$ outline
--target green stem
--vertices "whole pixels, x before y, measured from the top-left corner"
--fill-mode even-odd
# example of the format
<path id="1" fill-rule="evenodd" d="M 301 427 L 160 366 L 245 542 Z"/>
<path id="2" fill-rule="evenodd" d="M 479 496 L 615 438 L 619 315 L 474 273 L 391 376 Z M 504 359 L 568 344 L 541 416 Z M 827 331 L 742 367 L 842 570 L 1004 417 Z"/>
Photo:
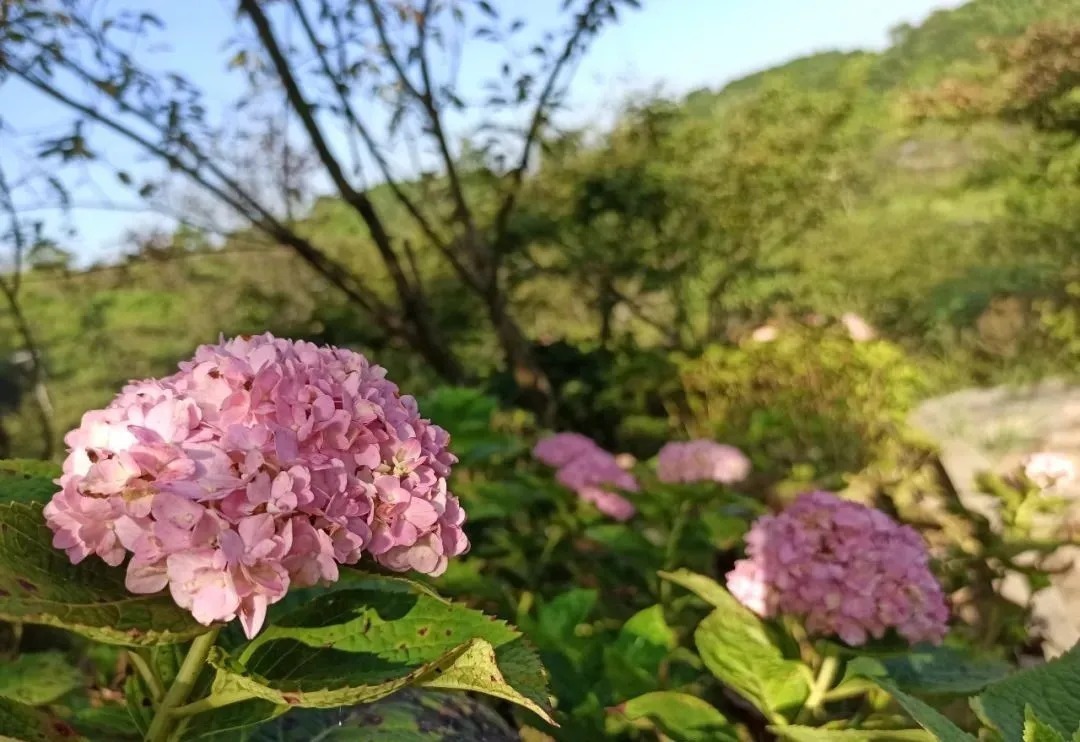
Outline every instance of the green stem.
<path id="1" fill-rule="evenodd" d="M 217 638 L 221 628 L 214 628 L 194 640 L 172 684 L 159 705 L 146 736 L 147 742 L 166 742 L 170 737 L 174 710 L 185 703 L 198 677 L 206 662 L 207 657 Z"/>
<path id="2" fill-rule="evenodd" d="M 174 708 L 171 713 L 173 718 L 183 718 L 224 706 L 229 705 L 252 698 L 251 694 L 244 692 L 212 695 L 184 705 Z"/>
<path id="3" fill-rule="evenodd" d="M 151 668 L 144 657 L 133 650 L 127 652 L 129 660 L 139 675 L 146 684 L 150 692 L 151 698 L 155 705 L 159 704 L 164 694 L 164 690 L 161 681 L 157 675 Z"/>
<path id="4" fill-rule="evenodd" d="M 804 716 L 808 713 L 815 715 L 820 711 L 828 691 L 834 682 L 838 668 L 838 660 L 836 656 L 831 654 L 826 654 L 823 659 L 814 682 L 800 716 Z"/>
<path id="5" fill-rule="evenodd" d="M 663 564 L 663 571 L 670 572 L 675 568 L 678 555 L 678 545 L 692 509 L 692 501 L 684 500 L 676 514 L 665 548 L 665 552 Z M 668 580 L 661 580 L 659 588 L 659 601 L 666 611 L 669 607 L 672 586 Z"/>

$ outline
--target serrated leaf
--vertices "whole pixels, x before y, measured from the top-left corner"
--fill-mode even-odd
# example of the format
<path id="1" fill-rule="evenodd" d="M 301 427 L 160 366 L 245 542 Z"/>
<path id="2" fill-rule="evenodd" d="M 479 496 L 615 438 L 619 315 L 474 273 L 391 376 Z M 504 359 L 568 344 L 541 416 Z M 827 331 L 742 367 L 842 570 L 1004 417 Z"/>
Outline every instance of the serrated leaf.
<path id="1" fill-rule="evenodd" d="M 1030 705 L 1033 712 L 1045 723 L 1063 735 L 1072 734 L 1080 725 L 1080 644 L 1060 657 L 1040 666 L 1020 671 L 990 685 L 972 701 L 972 706 L 983 721 L 998 730 L 1007 740 L 1020 739 L 1023 733 L 1025 708 Z"/>
<path id="2" fill-rule="evenodd" d="M 1066 742 L 1065 738 L 1058 731 L 1039 720 L 1029 705 L 1025 707 L 1025 717 L 1023 735 L 1023 742 Z"/>
<path id="3" fill-rule="evenodd" d="M 50 703 L 83 684 L 82 675 L 77 669 L 70 665 L 61 652 L 50 651 L 46 652 L 23 654 L 0 664 L 0 696 L 16 702 L 36 706 Z"/>
<path id="4" fill-rule="evenodd" d="M 659 691 L 641 695 L 622 704 L 615 709 L 631 721 L 646 720 L 674 742 L 738 742 L 738 734 L 722 713 L 705 701 L 689 694 L 667 691 Z"/>
<path id="5" fill-rule="evenodd" d="M 48 462 L 19 459 L 0 460 L 0 502 L 47 502 L 60 488 L 52 481 L 60 475 L 59 468 Z"/>
<path id="6" fill-rule="evenodd" d="M 882 679 L 875 679 L 882 689 L 889 693 L 914 721 L 932 734 L 940 742 L 976 742 L 975 738 L 962 730 L 946 717 L 924 702 L 902 691 L 889 681 Z"/>
<path id="7" fill-rule="evenodd" d="M 380 701 L 355 707 L 329 710 L 296 709 L 272 723 L 261 726 L 246 738 L 251 742 L 277 742 L 281 740 L 319 740 L 323 742 L 366 742 L 375 738 L 383 742 L 448 742 L 452 740 L 484 740 L 488 742 L 516 742 L 518 736 L 497 713 L 477 699 L 464 695 L 407 689 Z"/>
<path id="8" fill-rule="evenodd" d="M 959 650 L 941 647 L 918 648 L 905 655 L 885 658 L 859 656 L 848 662 L 845 677 L 887 678 L 901 690 L 929 695 L 973 695 L 991 683 L 1007 676 L 1012 669 L 1007 663 L 993 659 L 976 658 Z"/>
<path id="9" fill-rule="evenodd" d="M 902 730 L 834 730 L 801 726 L 787 726 L 785 727 L 771 727 L 770 730 L 781 739 L 793 742 L 934 742 L 934 737 L 922 729 Z"/>
<path id="10" fill-rule="evenodd" d="M 12 739 L 22 742 L 76 742 L 82 739 L 68 724 L 30 706 L 0 697 L 0 739 Z"/>
<path id="11" fill-rule="evenodd" d="M 52 532 L 46 527 L 41 503 L 9 503 L 0 506 L 0 620 L 49 625 L 75 632 L 97 641 L 126 646 L 136 646 L 183 642 L 208 630 L 175 604 L 168 594 L 134 595 L 124 587 L 124 568 L 107 566 L 94 556 L 77 565 L 72 565 L 64 552 L 52 547 Z"/>
<path id="12" fill-rule="evenodd" d="M 212 690 L 226 699 L 260 698 L 280 705 L 325 708 L 375 701 L 409 685 L 481 692 L 522 705 L 550 721 L 545 678 L 540 662 L 515 629 L 472 609 L 440 600 L 404 581 L 368 576 L 356 580 L 352 586 L 316 597 L 306 605 L 283 616 L 251 642 L 231 654 L 215 647 L 209 661 L 218 670 Z"/>

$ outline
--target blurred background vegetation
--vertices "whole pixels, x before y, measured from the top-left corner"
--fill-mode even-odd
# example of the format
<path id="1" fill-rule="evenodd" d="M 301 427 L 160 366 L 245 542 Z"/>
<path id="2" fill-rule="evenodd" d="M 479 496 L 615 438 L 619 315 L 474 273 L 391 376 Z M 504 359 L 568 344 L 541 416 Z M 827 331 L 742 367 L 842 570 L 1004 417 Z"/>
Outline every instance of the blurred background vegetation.
<path id="1" fill-rule="evenodd" d="M 361 348 L 386 365 L 403 388 L 423 395 L 445 384 L 467 384 L 534 413 L 536 423 L 586 432 L 607 445 L 647 456 L 674 433 L 720 434 L 770 466 L 816 465 L 827 471 L 858 471 L 873 455 L 868 449 L 919 398 L 951 389 L 1074 374 L 1080 363 L 1080 7 L 1076 0 L 974 1 L 893 31 L 891 46 L 881 53 L 823 52 L 683 97 L 631 99 L 604 134 L 547 128 L 543 79 L 557 79 L 562 40 L 552 39 L 535 74 L 502 70 L 516 106 L 535 103 L 537 115 L 519 167 L 477 137 L 453 148 L 445 162 L 423 175 L 291 202 L 288 182 L 272 220 L 241 208 L 238 226 L 216 233 L 196 225 L 132 234 L 130 253 L 121 260 L 76 268 L 71 245 L 18 212 L 14 174 L 4 180 L 10 243 L 20 262 L 6 280 L 7 311 L 0 315 L 0 456 L 59 456 L 62 432 L 76 425 L 83 411 L 105 404 L 126 379 L 165 374 L 197 344 L 224 335 L 264 331 Z M 120 116 L 131 110 L 179 142 L 178 159 L 198 136 L 198 110 L 134 91 L 155 74 L 123 55 L 102 27 L 66 21 L 16 5 L 6 23 L 3 76 L 47 92 L 78 81 L 80 68 Z M 74 131 L 40 143 L 38 176 L 98 156 L 80 122 L 101 123 L 79 109 Z M 446 87 L 395 103 L 421 137 L 441 137 L 431 126 L 457 104 Z M 283 89 L 265 40 L 256 34 L 232 59 L 256 89 Z M 635 3 L 591 3 L 570 16 L 567 59 L 585 53 L 583 37 L 600 32 L 599 14 L 630 12 Z M 321 84 L 345 73 L 328 54 L 322 77 L 306 81 L 307 106 L 322 106 L 361 132 L 355 111 Z M 411 42 L 401 41 L 412 20 L 385 13 L 384 39 L 419 86 L 424 78 Z M 877 338 L 860 343 L 845 334 L 842 318 L 853 312 L 873 326 Z M 309 138 L 290 155 L 306 168 L 324 171 Z M 382 243 L 362 205 L 372 206 L 389 235 Z M 481 2 L 479 12 L 498 33 L 498 9 Z M 149 198 L 163 184 L 133 180 L 132 189 Z M 505 101 L 497 91 L 484 103 L 495 121 Z M 304 244 L 332 262 L 316 267 Z M 320 14 L 314 32 L 337 25 Z"/>

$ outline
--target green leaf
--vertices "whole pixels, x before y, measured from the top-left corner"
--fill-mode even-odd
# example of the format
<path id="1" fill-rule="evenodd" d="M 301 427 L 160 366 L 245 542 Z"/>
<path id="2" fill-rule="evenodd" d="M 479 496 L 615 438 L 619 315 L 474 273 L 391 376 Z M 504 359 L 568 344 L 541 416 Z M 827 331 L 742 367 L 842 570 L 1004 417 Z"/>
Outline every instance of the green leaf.
<path id="1" fill-rule="evenodd" d="M 861 656 L 847 662 L 846 677 L 887 678 L 898 688 L 904 691 L 928 695 L 973 695 L 991 683 L 1007 676 L 1011 669 L 1007 663 L 993 659 L 976 658 L 967 653 L 954 649 L 941 647 L 918 648 L 905 655 L 884 658 Z"/>
<path id="2" fill-rule="evenodd" d="M 375 701 L 410 685 L 480 692 L 516 703 L 550 721 L 545 673 L 538 659 L 514 628 L 481 613 L 434 597 L 428 592 L 405 581 L 370 575 L 353 580 L 349 587 L 318 596 L 304 606 L 280 617 L 254 640 L 230 654 L 218 647 L 211 652 L 210 662 L 217 670 L 212 691 L 224 700 L 262 699 L 278 705 L 325 708 Z"/>
<path id="3" fill-rule="evenodd" d="M 694 593 L 707 603 L 718 609 L 737 612 L 758 622 L 757 616 L 740 603 L 722 586 L 714 580 L 706 576 L 683 569 L 672 572 L 658 572 L 659 576 L 663 579 L 674 583 Z"/>
<path id="4" fill-rule="evenodd" d="M 50 625 L 78 633 L 100 642 L 130 646 L 183 642 L 208 630 L 176 605 L 168 594 L 134 595 L 124 587 L 124 568 L 108 566 L 93 556 L 78 565 L 71 565 L 65 553 L 51 546 L 52 534 L 45 524 L 40 503 L 9 503 L 0 506 L 0 620 Z"/>
<path id="5" fill-rule="evenodd" d="M 16 702 L 6 698 L 0 698 L 0 739 L 12 739 L 22 742 L 75 742 L 82 739 L 67 723 L 52 717 L 30 706 Z"/>
<path id="6" fill-rule="evenodd" d="M 632 699 L 612 710 L 622 713 L 629 721 L 647 720 L 658 730 L 675 742 L 736 742 L 739 738 L 734 729 L 722 713 L 705 701 L 689 694 L 667 691 L 659 691 L 645 694 Z"/>
<path id="7" fill-rule="evenodd" d="M 49 462 L 20 459 L 0 460 L 0 502 L 48 502 L 59 489 L 53 480 L 60 476 L 59 468 Z"/>
<path id="8" fill-rule="evenodd" d="M 97 707 L 87 706 L 76 710 L 68 717 L 75 728 L 92 740 L 107 740 L 111 742 L 141 742 L 143 738 L 126 707 L 117 703 Z"/>
<path id="9" fill-rule="evenodd" d="M 574 589 L 563 593 L 541 606 L 537 611 L 536 628 L 537 643 L 544 648 L 558 649 L 574 641 L 577 626 L 585 622 L 594 608 L 598 598 L 598 591 L 589 589 Z"/>
<path id="10" fill-rule="evenodd" d="M 264 728 L 276 728 L 273 722 L 284 714 L 289 711 L 289 707 L 260 699 L 252 699 L 228 705 L 195 715 L 183 730 L 181 739 L 185 742 L 233 742 L 250 738 Z M 273 739 L 290 739 L 284 736 Z"/>
<path id="11" fill-rule="evenodd" d="M 678 644 L 677 636 L 665 620 L 662 606 L 656 605 L 636 613 L 624 624 L 614 642 L 605 648 L 604 654 L 607 676 L 612 685 L 615 698 L 624 698 L 645 693 L 657 687 L 657 678 L 661 663 Z"/>
<path id="12" fill-rule="evenodd" d="M 45 652 L 23 654 L 0 664 L 0 697 L 34 706 L 50 703 L 83 684 L 82 677 L 78 670 L 70 665 L 61 652 L 49 651 Z"/>
<path id="13" fill-rule="evenodd" d="M 1025 707 L 1025 718 L 1023 734 L 1023 742 L 1066 742 L 1065 738 L 1058 731 L 1042 722 L 1037 718 L 1030 705 Z"/>
<path id="14" fill-rule="evenodd" d="M 965 732 L 957 726 L 953 722 L 924 702 L 902 691 L 886 679 L 875 679 L 878 684 L 895 699 L 906 712 L 922 727 L 933 734 L 939 742 L 976 742 L 974 737 Z"/>
<path id="15" fill-rule="evenodd" d="M 1045 723 L 1063 735 L 1071 735 L 1080 725 L 1080 645 L 1056 659 L 1034 668 L 1023 670 L 990 685 L 972 701 L 972 706 L 983 721 L 994 727 L 1008 740 L 1020 739 L 1023 733 L 1025 708 L 1030 705 L 1033 712 Z"/>
<path id="16" fill-rule="evenodd" d="M 660 572 L 660 576 L 692 591 L 717 608 L 699 624 L 695 632 L 696 645 L 704 663 L 714 675 L 769 716 L 774 717 L 801 705 L 808 695 L 812 676 L 810 669 L 802 662 L 786 659 L 780 649 L 773 643 L 763 622 L 754 614 L 736 601 L 728 591 L 710 578 L 684 570 L 673 573 Z"/>
<path id="17" fill-rule="evenodd" d="M 260 726 L 248 738 L 249 742 L 277 742 L 281 740 L 319 740 L 323 742 L 367 742 L 374 739 L 384 742 L 449 742 L 453 740 L 484 740 L 488 742 L 517 742 L 518 736 L 497 713 L 477 699 L 464 695 L 407 689 L 375 703 L 333 710 L 295 709 L 272 723 Z"/>
<path id="18" fill-rule="evenodd" d="M 933 742 L 934 737 L 922 729 L 900 730 L 834 730 L 801 726 L 787 726 L 783 727 L 769 727 L 780 739 L 792 742 Z"/>

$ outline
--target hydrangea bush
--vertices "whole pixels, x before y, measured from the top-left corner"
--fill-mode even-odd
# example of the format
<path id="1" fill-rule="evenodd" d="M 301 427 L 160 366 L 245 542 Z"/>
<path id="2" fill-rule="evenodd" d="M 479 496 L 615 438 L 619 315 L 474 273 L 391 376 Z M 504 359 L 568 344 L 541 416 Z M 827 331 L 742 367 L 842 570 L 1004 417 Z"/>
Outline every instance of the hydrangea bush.
<path id="1" fill-rule="evenodd" d="M 451 559 L 469 550 L 464 511 L 446 483 L 455 458 L 446 431 L 421 417 L 416 402 L 387 379 L 385 370 L 355 352 L 261 335 L 201 347 L 169 377 L 129 383 L 105 409 L 90 411 L 66 438 L 68 454 L 54 488 L 37 478 L 3 479 L 5 503 L 0 508 L 0 615 L 2 619 L 59 626 L 105 643 L 131 647 L 127 659 L 137 671 L 125 689 L 134 729 L 147 740 L 177 739 L 244 729 L 298 707 L 324 708 L 374 701 L 408 685 L 480 691 L 514 702 L 548 719 L 543 669 L 515 629 L 469 609 L 439 600 L 425 587 L 384 575 L 410 572 L 429 577 L 442 575 Z M 0 709 L 0 735 L 11 726 L 36 724 L 33 710 Z M 192 642 L 179 665 L 161 665 L 154 647 Z M 242 634 L 221 643 L 235 619 Z M 112 729 L 104 738 L 121 739 L 128 730 Z"/>
<path id="2" fill-rule="evenodd" d="M 1009 652 L 968 618 L 957 595 L 1016 565 L 1008 554 L 1037 547 L 1034 514 L 1050 515 L 1071 472 L 1052 456 L 1032 457 L 1012 473 L 983 481 L 1001 503 L 1003 531 L 955 539 L 971 551 L 963 555 L 845 492 L 776 493 L 739 448 L 708 439 L 667 442 L 652 459 L 609 452 L 579 433 L 544 436 L 531 448 L 492 422 L 496 403 L 463 391 L 429 397 L 441 423 L 463 434 L 464 452 L 374 365 L 357 353 L 262 335 L 202 347 L 170 377 L 130 383 L 106 409 L 91 411 L 67 437 L 68 454 L 60 472 L 41 462 L 0 462 L 0 619 L 32 637 L 41 626 L 64 629 L 98 644 L 80 662 L 120 667 L 118 681 L 91 682 L 59 652 L 22 652 L 0 664 L 0 737 L 23 740 L 402 739 L 431 742 L 461 738 L 661 739 L 689 742 L 759 739 L 814 740 L 1070 740 L 1080 725 L 1070 688 L 1080 687 L 1080 649 L 1035 669 L 1014 673 Z M 495 709 L 443 691 L 477 691 L 505 706 Z M 954 713 L 971 703 L 978 717 Z M 957 589 L 956 573 L 974 576 Z M 456 453 L 470 462 L 463 477 Z M 513 617 L 518 630 L 493 616 Z M 464 602 L 446 602 L 432 588 Z"/>

